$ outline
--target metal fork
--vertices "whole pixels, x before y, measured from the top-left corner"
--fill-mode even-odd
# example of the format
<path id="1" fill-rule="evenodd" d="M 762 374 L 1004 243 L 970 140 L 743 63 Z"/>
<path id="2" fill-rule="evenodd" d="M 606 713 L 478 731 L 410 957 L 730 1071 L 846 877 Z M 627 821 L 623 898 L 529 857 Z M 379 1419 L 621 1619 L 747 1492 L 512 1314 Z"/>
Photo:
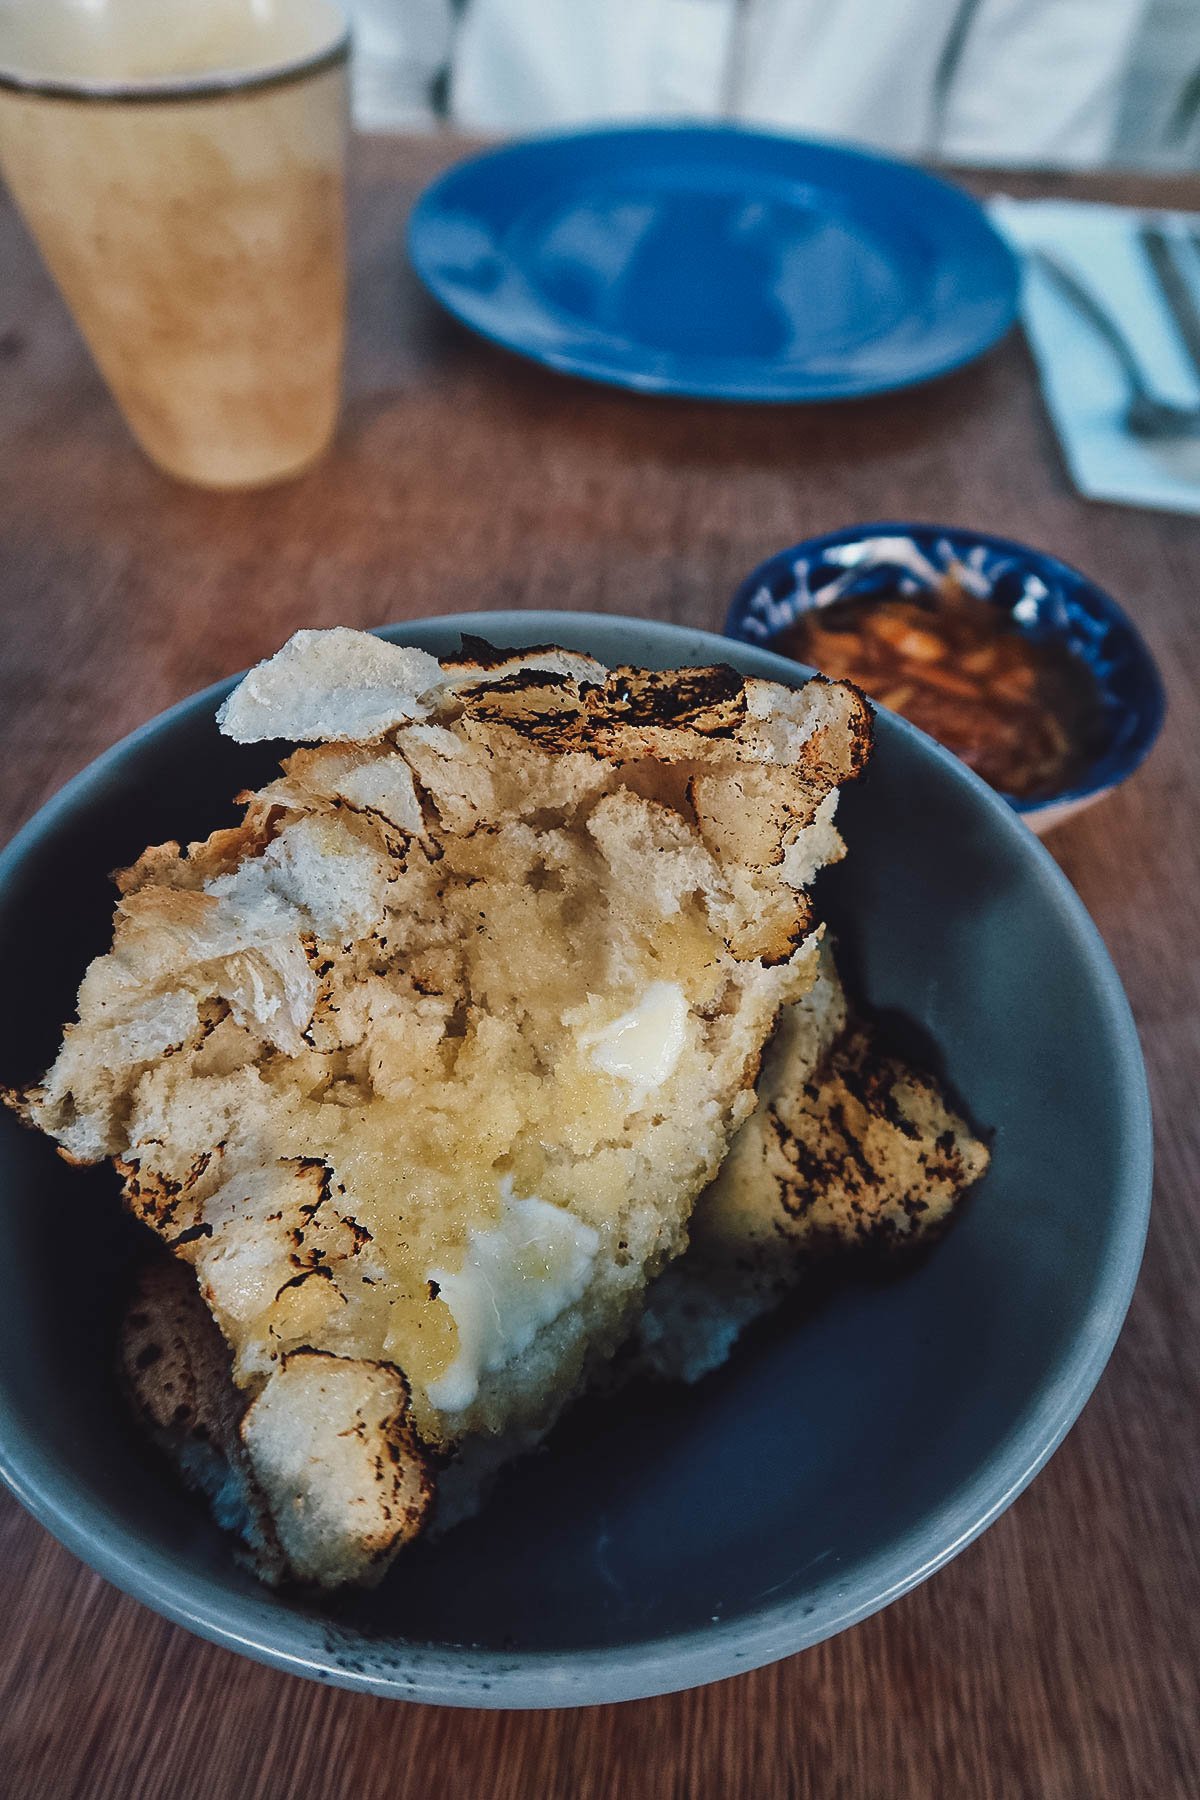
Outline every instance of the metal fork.
<path id="1" fill-rule="evenodd" d="M 1128 398 L 1123 420 L 1124 429 L 1132 436 L 1148 439 L 1167 439 L 1200 435 L 1200 406 L 1182 406 L 1164 399 L 1153 391 L 1127 338 L 1106 309 L 1066 266 L 1040 247 L 1028 252 L 1030 263 L 1041 271 L 1080 317 L 1087 321 L 1106 345 L 1124 375 Z"/>
<path id="2" fill-rule="evenodd" d="M 1138 231 L 1138 240 L 1155 279 L 1158 290 L 1195 373 L 1200 377 L 1200 303 L 1177 258 L 1176 245 L 1163 226 L 1148 222 Z"/>

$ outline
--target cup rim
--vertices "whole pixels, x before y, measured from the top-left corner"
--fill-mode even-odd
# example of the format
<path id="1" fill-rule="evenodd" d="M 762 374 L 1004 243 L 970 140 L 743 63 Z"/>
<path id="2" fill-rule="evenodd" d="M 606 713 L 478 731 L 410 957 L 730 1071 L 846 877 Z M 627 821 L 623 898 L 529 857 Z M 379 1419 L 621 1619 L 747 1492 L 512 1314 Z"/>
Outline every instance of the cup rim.
<path id="1" fill-rule="evenodd" d="M 0 64 L 0 91 L 81 104 L 190 102 L 225 98 L 287 85 L 347 62 L 351 51 L 352 27 L 340 0 L 334 0 L 333 9 L 341 20 L 340 28 L 330 41 L 305 55 L 249 69 L 216 69 L 189 76 L 155 76 L 133 81 L 90 81 L 23 73 Z"/>

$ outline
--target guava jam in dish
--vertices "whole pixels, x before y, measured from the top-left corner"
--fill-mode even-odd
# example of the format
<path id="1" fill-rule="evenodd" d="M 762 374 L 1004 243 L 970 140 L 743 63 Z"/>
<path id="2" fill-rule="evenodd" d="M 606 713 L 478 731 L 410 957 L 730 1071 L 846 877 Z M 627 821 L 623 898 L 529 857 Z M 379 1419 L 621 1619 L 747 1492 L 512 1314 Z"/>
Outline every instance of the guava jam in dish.
<path id="1" fill-rule="evenodd" d="M 950 749 L 998 790 L 1019 799 L 1043 798 L 1074 784 L 1096 752 L 1102 724 L 1102 704 L 1096 682 L 1086 664 L 1061 641 L 1027 635 L 1006 609 L 973 594 L 950 572 L 933 589 L 913 595 L 894 590 L 847 597 L 806 613 L 772 639 L 771 648 L 814 666 L 830 677 L 854 682 L 874 700 L 899 713 Z"/>

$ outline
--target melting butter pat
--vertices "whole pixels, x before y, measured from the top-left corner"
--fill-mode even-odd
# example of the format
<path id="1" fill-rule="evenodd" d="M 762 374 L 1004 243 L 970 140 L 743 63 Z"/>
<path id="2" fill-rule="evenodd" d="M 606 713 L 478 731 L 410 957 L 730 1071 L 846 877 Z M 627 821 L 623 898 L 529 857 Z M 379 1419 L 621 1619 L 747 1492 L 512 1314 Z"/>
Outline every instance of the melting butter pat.
<path id="1" fill-rule="evenodd" d="M 497 1371 L 525 1352 L 538 1332 L 582 1296 L 600 1241 L 597 1232 L 564 1209 L 535 1197 L 515 1198 L 510 1176 L 500 1186 L 502 1209 L 499 1222 L 483 1230 L 471 1230 L 460 1269 L 430 1269 L 427 1274 L 454 1317 L 458 1342 L 456 1357 L 440 1376 L 426 1386 L 431 1404 L 448 1413 L 463 1411 L 476 1398 L 482 1373 Z"/>
<path id="2" fill-rule="evenodd" d="M 676 1068 L 684 1047 L 688 1008 L 682 989 L 675 982 L 655 981 L 650 984 L 638 1004 L 606 1026 L 586 1034 L 583 1043 L 593 1065 L 601 1071 L 627 1082 L 643 1096 L 666 1081 Z"/>

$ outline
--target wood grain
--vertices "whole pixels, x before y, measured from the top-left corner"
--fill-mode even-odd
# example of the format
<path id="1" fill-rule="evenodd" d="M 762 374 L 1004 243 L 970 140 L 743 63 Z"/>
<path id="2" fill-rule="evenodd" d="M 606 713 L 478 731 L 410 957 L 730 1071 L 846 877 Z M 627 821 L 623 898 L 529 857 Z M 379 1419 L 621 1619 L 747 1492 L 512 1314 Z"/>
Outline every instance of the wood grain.
<path id="1" fill-rule="evenodd" d="M 0 1792 L 35 1800 L 463 1796 L 817 1797 L 821 1800 L 1184 1800 L 1200 1793 L 1200 1530 L 1199 1135 L 1200 1011 L 1200 521 L 1082 503 L 1068 486 L 1019 337 L 971 370 L 918 393 L 846 408 L 731 410 L 624 396 L 558 379 L 475 342 L 436 313 L 404 266 L 402 227 L 412 197 L 456 147 L 452 143 L 365 141 L 354 163 L 352 344 L 344 425 L 333 456 L 298 484 L 254 497 L 211 497 L 168 484 L 135 453 L 12 210 L 0 209 L 0 745 L 5 835 L 98 750 L 163 706 L 272 649 L 296 626 L 390 620 L 510 604 L 637 612 L 716 628 L 737 578 L 771 548 L 855 518 L 906 516 L 971 524 L 1030 540 L 1094 571 L 1136 615 L 1166 671 L 1172 712 L 1160 749 L 1137 780 L 1052 842 L 1113 951 L 1143 1031 L 1159 1119 L 1159 1190 L 1144 1271 L 1124 1335 L 1098 1392 L 1065 1446 L 1018 1506 L 934 1580 L 851 1632 L 784 1664 L 688 1695 L 570 1714 L 452 1714 L 316 1688 L 195 1640 L 103 1585 L 9 1501 L 0 1502 Z M 1065 191 L 1200 206 L 1200 184 L 1111 179 L 1098 183 L 1004 176 L 1007 191 Z"/>

